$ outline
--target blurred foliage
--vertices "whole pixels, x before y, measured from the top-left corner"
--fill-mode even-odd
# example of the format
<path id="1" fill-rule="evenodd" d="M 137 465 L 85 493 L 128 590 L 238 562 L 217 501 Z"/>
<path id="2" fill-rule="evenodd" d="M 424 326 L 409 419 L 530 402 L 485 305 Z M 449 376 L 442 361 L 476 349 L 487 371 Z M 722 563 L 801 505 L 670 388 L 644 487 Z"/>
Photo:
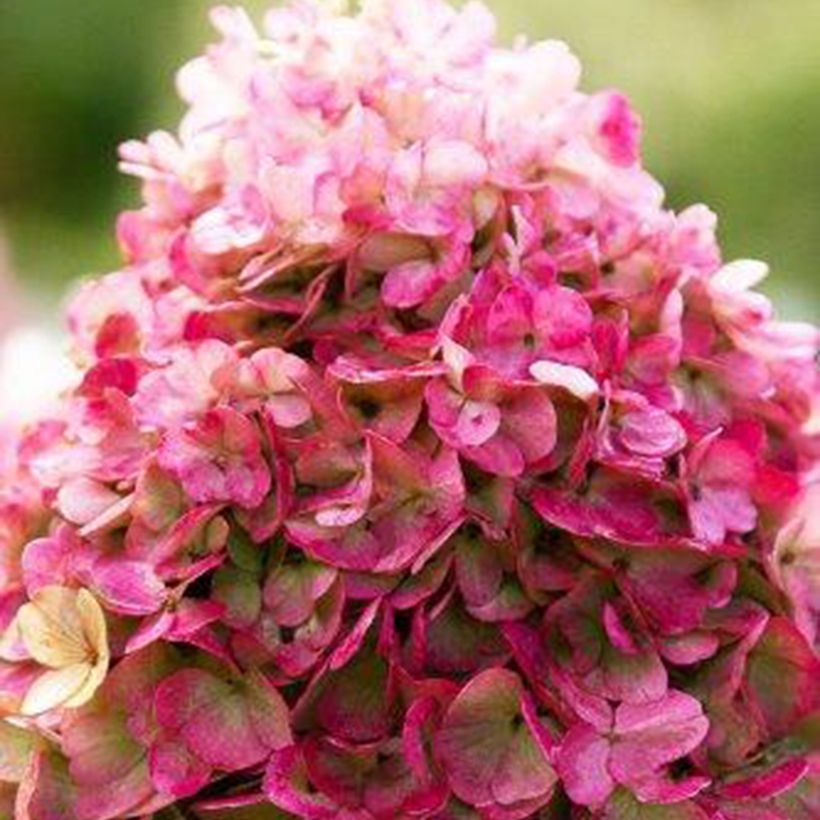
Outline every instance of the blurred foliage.
<path id="1" fill-rule="evenodd" d="M 585 89 L 616 86 L 627 91 L 645 118 L 647 166 L 666 184 L 673 207 L 703 200 L 719 212 L 726 257 L 749 256 L 768 259 L 774 271 L 768 287 L 784 302 L 787 313 L 817 319 L 820 306 L 820 276 L 815 267 L 820 248 L 820 1 L 810 0 L 488 0 L 500 18 L 505 40 L 525 31 L 530 39 L 553 37 L 567 40 L 585 62 Z M 0 133 L 0 222 L 11 235 L 18 273 L 41 295 L 57 292 L 71 278 L 118 264 L 111 230 L 116 210 L 136 201 L 136 186 L 115 173 L 115 149 L 119 141 L 177 121 L 181 107 L 172 98 L 174 69 L 207 42 L 206 0 L 0 0 L 0 109 L 6 114 Z M 248 0 L 249 10 L 259 13 L 268 3 Z"/>

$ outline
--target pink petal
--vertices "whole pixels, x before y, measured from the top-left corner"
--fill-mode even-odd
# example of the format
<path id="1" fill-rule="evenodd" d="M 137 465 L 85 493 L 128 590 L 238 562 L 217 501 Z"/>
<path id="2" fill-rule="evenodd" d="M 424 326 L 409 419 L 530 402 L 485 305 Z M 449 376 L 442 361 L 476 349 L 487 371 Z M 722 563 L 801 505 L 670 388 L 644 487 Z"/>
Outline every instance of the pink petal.
<path id="1" fill-rule="evenodd" d="M 618 707 L 615 714 L 615 732 L 617 737 L 613 745 L 610 772 L 617 781 L 628 784 L 654 772 L 665 764 L 689 754 L 701 743 L 708 731 L 709 723 L 704 715 L 700 704 L 695 698 L 675 690 L 669 690 L 664 697 L 652 703 L 636 705 L 623 704 Z"/>
<path id="2" fill-rule="evenodd" d="M 254 702 L 262 696 L 257 694 L 255 685 L 246 691 L 238 690 L 207 672 L 196 669 L 185 669 L 164 680 L 156 691 L 155 706 L 158 722 L 169 731 L 177 733 L 192 754 L 211 766 L 229 771 L 246 768 L 265 759 L 271 751 L 269 740 L 255 723 L 259 716 Z M 284 706 L 275 700 L 271 717 L 276 721 L 278 711 Z M 271 696 L 265 694 L 260 703 Z"/>
<path id="3" fill-rule="evenodd" d="M 199 792 L 208 782 L 211 775 L 211 768 L 191 754 L 184 746 L 178 743 L 162 741 L 151 748 L 149 760 L 152 781 L 158 790 L 177 798 L 187 797 Z"/>
<path id="4" fill-rule="evenodd" d="M 160 609 L 167 599 L 167 591 L 165 586 L 148 563 L 110 558 L 104 558 L 97 561 L 90 570 L 90 585 L 104 606 L 122 614 L 135 616 L 152 614 Z"/>
<path id="5" fill-rule="evenodd" d="M 665 412 L 657 408 L 651 407 L 642 410 L 638 410 L 627 413 L 620 421 L 619 438 L 624 447 L 642 456 L 668 457 L 680 451 L 687 443 L 686 433 L 678 421 Z"/>
<path id="6" fill-rule="evenodd" d="M 467 400 L 463 405 L 454 427 L 453 434 L 462 446 L 469 447 L 482 445 L 495 434 L 501 423 L 501 412 L 498 406 L 490 403 Z"/>
<path id="7" fill-rule="evenodd" d="M 610 743 L 588 724 L 578 723 L 565 736 L 555 764 L 563 787 L 573 802 L 583 805 L 595 807 L 603 804 L 615 788 L 615 783 L 609 773 L 608 766 L 610 751 Z"/>
<path id="8" fill-rule="evenodd" d="M 434 737 L 435 754 L 446 771 L 451 787 L 460 798 L 473 805 L 483 805 L 497 802 L 506 805 L 536 797 L 547 801 L 556 777 L 539 746 L 534 740 L 519 711 L 520 679 L 511 671 L 495 668 L 481 673 L 465 686 L 446 712 L 441 728 Z"/>

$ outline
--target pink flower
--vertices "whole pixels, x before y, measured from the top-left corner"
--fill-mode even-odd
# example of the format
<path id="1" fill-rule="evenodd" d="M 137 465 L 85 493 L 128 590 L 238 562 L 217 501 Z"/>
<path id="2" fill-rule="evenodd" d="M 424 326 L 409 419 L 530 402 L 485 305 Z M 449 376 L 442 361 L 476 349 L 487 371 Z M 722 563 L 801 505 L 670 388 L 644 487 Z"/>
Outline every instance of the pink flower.
<path id="1" fill-rule="evenodd" d="M 424 405 L 424 389 L 428 379 L 446 371 L 443 364 L 423 364 L 402 368 L 376 368 L 365 362 L 340 355 L 331 366 L 328 372 L 342 384 L 342 399 L 349 414 L 364 427 L 401 444 L 409 437 L 419 421 Z"/>
<path id="2" fill-rule="evenodd" d="M 57 487 L 63 482 L 83 477 L 104 483 L 126 477 L 133 478 L 146 456 L 147 442 L 135 423 L 134 412 L 127 395 L 116 388 L 104 389 L 101 396 L 73 396 L 63 407 L 62 417 L 37 426 L 27 435 L 20 459 L 44 486 Z"/>
<path id="3" fill-rule="evenodd" d="M 612 725 L 598 728 L 582 722 L 573 727 L 564 739 L 557 760 L 557 770 L 573 802 L 595 807 L 604 804 L 618 783 L 627 786 L 643 802 L 677 802 L 698 793 L 709 784 L 707 776 L 691 775 L 675 783 L 664 770 L 668 764 L 689 754 L 707 734 L 709 724 L 697 700 L 679 691 L 670 690 L 661 700 L 639 706 L 623 704 L 616 709 Z"/>
<path id="4" fill-rule="evenodd" d="M 209 340 L 197 345 L 185 345 L 171 351 L 167 364 L 145 375 L 140 381 L 134 401 L 138 419 L 142 425 L 168 426 L 190 421 L 213 406 L 221 393 L 214 382 L 221 370 L 233 366 L 236 356 L 229 346 L 215 340 Z"/>
<path id="5" fill-rule="evenodd" d="M 444 242 L 440 242 L 438 247 L 434 245 L 427 246 L 418 258 L 414 258 L 388 269 L 382 287 L 382 297 L 387 305 L 399 309 L 414 308 L 426 302 L 448 285 L 457 281 L 467 263 L 468 255 L 466 246 Z M 367 262 L 366 256 L 363 262 Z"/>
<path id="6" fill-rule="evenodd" d="M 668 674 L 660 656 L 638 614 L 631 609 L 629 599 L 619 597 L 614 589 L 600 575 L 588 575 L 581 579 L 572 591 L 550 607 L 544 615 L 545 640 L 556 661 L 573 678 L 579 688 L 598 698 L 637 704 L 658 700 L 667 693 Z"/>
<path id="7" fill-rule="evenodd" d="M 396 572 L 414 565 L 422 565 L 447 539 L 461 522 L 464 493 L 463 477 L 454 451 L 444 448 L 433 458 L 413 451 L 405 452 L 387 439 L 371 434 L 368 438 L 364 475 L 352 487 L 355 494 L 346 499 L 329 493 L 305 506 L 305 514 L 288 521 L 286 531 L 292 540 L 316 558 L 346 569 L 381 572 Z"/>
<path id="8" fill-rule="evenodd" d="M 179 480 L 188 496 L 196 503 L 228 502 L 249 509 L 259 506 L 271 488 L 271 474 L 263 456 L 259 430 L 253 422 L 239 413 L 228 408 L 220 408 L 207 412 L 198 423 L 169 432 L 162 443 L 158 455 L 159 464 Z"/>
<path id="9" fill-rule="evenodd" d="M 464 305 L 453 317 L 458 319 L 453 339 L 467 346 L 475 355 L 478 361 L 489 364 L 501 373 L 513 378 L 528 378 L 533 364 L 542 360 L 554 361 L 567 365 L 585 366 L 589 360 L 588 342 L 592 328 L 592 314 L 588 304 L 576 291 L 557 285 L 551 285 L 526 288 L 519 282 L 499 289 L 485 273 L 486 281 L 481 279 L 474 290 L 475 302 Z"/>
<path id="10" fill-rule="evenodd" d="M 295 428 L 309 421 L 314 413 L 312 403 L 316 398 L 312 390 L 318 382 L 310 369 L 302 360 L 276 348 L 267 348 L 256 352 L 247 359 L 234 360 L 214 375 L 215 388 L 230 396 L 246 410 L 264 408 L 277 426 L 287 429 Z"/>
<path id="11" fill-rule="evenodd" d="M 553 405 L 543 388 L 531 382 L 505 380 L 490 368 L 471 363 L 472 356 L 452 342 L 444 342 L 444 357 L 450 368 L 449 378 L 430 381 L 426 389 L 426 398 L 431 426 L 446 444 L 456 448 L 466 457 L 488 472 L 506 476 L 517 476 L 546 458 L 553 449 L 556 439 L 556 423 Z"/>
<path id="12" fill-rule="evenodd" d="M 86 284 L 73 300 L 69 314 L 69 321 L 75 342 L 81 353 L 93 359 L 120 354 L 131 354 L 139 351 L 142 334 L 148 327 L 152 317 L 153 305 L 141 281 L 127 272 L 121 272 L 101 281 Z"/>
<path id="13" fill-rule="evenodd" d="M 709 436 L 700 442 L 693 450 L 687 462 L 689 471 L 689 499 L 688 506 L 690 522 L 695 536 L 710 544 L 721 544 L 729 532 L 743 534 L 754 529 L 757 518 L 757 511 L 751 496 L 751 487 L 755 477 L 756 466 L 753 455 L 737 440 Z"/>
<path id="14" fill-rule="evenodd" d="M 154 692 L 159 681 L 173 671 L 176 660 L 168 647 L 156 646 L 120 661 L 105 680 L 98 697 L 81 709 L 67 716 L 62 724 L 63 744 L 71 779 L 78 786 L 73 800 L 74 810 L 79 816 L 95 820 L 125 815 L 145 806 L 156 811 L 174 801 L 173 795 L 157 793 L 150 779 L 147 749 L 148 739 L 155 730 L 150 717 Z"/>

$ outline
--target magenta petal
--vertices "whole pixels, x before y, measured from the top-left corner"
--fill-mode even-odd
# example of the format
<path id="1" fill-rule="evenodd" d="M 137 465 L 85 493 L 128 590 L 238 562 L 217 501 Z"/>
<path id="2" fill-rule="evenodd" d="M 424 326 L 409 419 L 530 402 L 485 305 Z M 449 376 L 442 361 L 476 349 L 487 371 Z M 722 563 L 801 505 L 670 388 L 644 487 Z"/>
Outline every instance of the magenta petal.
<path id="1" fill-rule="evenodd" d="M 487 402 L 478 402 L 467 399 L 463 404 L 454 428 L 454 435 L 460 446 L 465 447 L 481 446 L 495 435 L 501 423 L 501 411 L 497 405 Z"/>
<path id="2" fill-rule="evenodd" d="M 233 794 L 227 797 L 208 798 L 196 801 L 191 807 L 196 811 L 205 814 L 204 820 L 210 817 L 214 820 L 248 820 L 266 820 L 265 815 L 269 810 L 265 807 L 270 804 L 263 792 L 257 791 Z"/>
<path id="3" fill-rule="evenodd" d="M 567 793 L 574 802 L 593 807 L 602 805 L 615 788 L 615 783 L 610 775 L 608 767 L 610 748 L 609 741 L 600 735 L 597 730 L 588 724 L 580 723 L 571 729 L 564 738 L 556 762 L 556 767 L 563 786 Z"/>
<path id="4" fill-rule="evenodd" d="M 464 447 L 463 452 L 465 456 L 487 472 L 504 477 L 518 477 L 525 471 L 526 463 L 522 451 L 512 439 L 503 435 L 499 435 L 479 446 Z"/>
<path id="5" fill-rule="evenodd" d="M 52 537 L 35 539 L 27 544 L 23 552 L 21 561 L 23 577 L 27 591 L 30 596 L 42 587 L 54 584 L 65 584 L 73 574 L 75 557 L 81 548 L 81 543 L 73 528 L 62 525 Z"/>
<path id="6" fill-rule="evenodd" d="M 76 791 L 70 779 L 65 760 L 56 753 L 43 750 L 33 755 L 25 772 L 16 797 L 15 808 L 15 817 L 37 820 L 63 820 L 76 817 L 73 806 L 75 799 Z"/>
<path id="7" fill-rule="evenodd" d="M 619 782 L 627 784 L 653 773 L 665 764 L 689 754 L 700 744 L 708 732 L 709 724 L 700 704 L 695 698 L 675 690 L 670 690 L 663 698 L 655 702 L 637 705 L 623 704 L 616 709 L 614 730 L 616 735 L 613 745 L 610 770 L 614 778 Z"/>
<path id="8" fill-rule="evenodd" d="M 312 709 L 316 721 L 329 735 L 355 743 L 371 742 L 384 737 L 388 731 L 392 722 L 390 693 L 388 689 L 388 669 L 384 661 L 372 652 L 362 651 L 342 668 L 328 674 L 321 680 Z M 297 722 L 300 715 L 297 708 Z"/>
<path id="9" fill-rule="evenodd" d="M 129 638 L 125 647 L 126 654 L 130 654 L 140 650 L 165 636 L 171 628 L 174 621 L 174 614 L 164 611 L 142 621 L 137 629 Z"/>
<path id="10" fill-rule="evenodd" d="M 430 761 L 428 757 L 426 746 L 425 730 L 439 712 L 439 707 L 434 697 L 424 697 L 415 701 L 407 711 L 404 725 L 402 729 L 402 753 L 410 769 L 421 783 L 427 783 L 432 777 Z"/>
<path id="11" fill-rule="evenodd" d="M 346 665 L 359 650 L 382 605 L 381 599 L 376 599 L 366 607 L 346 637 L 339 643 L 329 659 L 329 670 L 336 670 Z"/>
<path id="12" fill-rule="evenodd" d="M 292 744 L 289 710 L 281 694 L 265 676 L 256 670 L 252 670 L 245 676 L 244 689 L 246 708 L 255 733 L 260 742 L 270 750 L 277 750 Z"/>
<path id="13" fill-rule="evenodd" d="M 615 648 L 628 655 L 637 654 L 640 650 L 633 636 L 626 627 L 615 606 L 610 602 L 605 602 L 603 610 L 603 624 L 605 628 L 607 636 L 610 642 Z"/>
<path id="14" fill-rule="evenodd" d="M 189 599 L 183 599 L 177 606 L 174 615 L 173 623 L 169 631 L 169 637 L 173 640 L 182 640 L 218 620 L 225 610 L 222 605 L 213 601 Z"/>
<path id="15" fill-rule="evenodd" d="M 397 308 L 408 308 L 415 307 L 435 292 L 439 282 L 437 271 L 432 262 L 423 260 L 409 262 L 391 269 L 387 274 L 383 282 L 381 294 L 385 304 Z"/>
<path id="16" fill-rule="evenodd" d="M 686 433 L 678 421 L 665 412 L 657 408 L 647 408 L 628 413 L 621 419 L 619 437 L 622 444 L 629 450 L 643 456 L 669 457 L 684 448 L 687 441 Z"/>
<path id="17" fill-rule="evenodd" d="M 377 762 L 376 756 L 378 746 L 370 744 L 352 746 L 335 742 L 332 738 L 318 737 L 308 737 L 303 743 L 302 748 L 309 778 L 318 791 L 326 795 L 332 800 L 341 805 L 356 809 L 362 806 L 367 782 L 374 776 Z"/>
<path id="18" fill-rule="evenodd" d="M 527 464 L 533 464 L 547 457 L 555 448 L 557 437 L 557 418 L 553 403 L 542 389 L 528 388 L 503 406 L 503 433 L 512 439 L 521 451 Z"/>
<path id="19" fill-rule="evenodd" d="M 264 790 L 270 801 L 280 808 L 308 820 L 324 820 L 333 816 L 334 807 L 330 800 L 310 791 L 307 781 L 307 776 L 302 756 L 296 746 L 290 746 L 275 752 L 271 757 L 265 773 Z"/>
<path id="20" fill-rule="evenodd" d="M 492 797 L 503 806 L 511 806 L 523 801 L 543 798 L 551 789 L 557 778 L 547 760 L 541 747 L 532 735 L 528 726 L 522 724 L 516 730 L 504 755 L 494 773 L 491 783 Z"/>
<path id="21" fill-rule="evenodd" d="M 720 788 L 720 794 L 731 800 L 768 799 L 784 793 L 802 780 L 809 771 L 809 765 L 806 759 L 802 757 L 796 757 L 769 768 L 755 772 L 748 776 L 741 776 L 724 784 Z"/>
<path id="22" fill-rule="evenodd" d="M 271 488 L 271 474 L 262 453 L 258 428 L 250 419 L 228 407 L 210 411 L 193 427 L 175 430 L 167 434 L 158 453 L 159 465 L 179 480 L 189 497 L 197 503 L 232 502 L 243 508 L 252 509 L 260 505 Z"/>
<path id="23" fill-rule="evenodd" d="M 668 674 L 658 654 L 651 648 L 646 648 L 637 653 L 627 654 L 607 646 L 604 650 L 600 665 L 583 677 L 583 684 L 590 691 L 603 697 L 630 703 L 642 703 L 654 701 L 662 697 L 667 690 Z"/>
<path id="24" fill-rule="evenodd" d="M 714 633 L 698 631 L 678 636 L 674 636 L 663 639 L 660 646 L 660 651 L 664 658 L 671 663 L 678 665 L 691 665 L 711 657 L 719 650 L 720 640 Z"/>
<path id="25" fill-rule="evenodd" d="M 701 775 L 693 775 L 674 780 L 662 773 L 654 775 L 648 775 L 630 781 L 628 785 L 630 789 L 641 802 L 660 804 L 676 804 L 695 796 L 708 787 L 712 782 L 710 777 Z"/>
<path id="26" fill-rule="evenodd" d="M 103 604 L 114 611 L 127 615 L 146 615 L 154 613 L 162 607 L 167 597 L 167 590 L 150 565 L 143 562 L 104 558 L 95 562 L 90 571 L 90 585 Z"/>
<path id="27" fill-rule="evenodd" d="M 654 624 L 665 634 L 679 634 L 699 627 L 708 609 L 722 606 L 730 596 L 735 586 L 737 575 L 736 568 L 729 562 L 714 562 L 702 553 L 693 550 L 671 549 L 655 549 L 641 551 L 629 556 L 629 568 L 626 574 L 630 590 Z"/>
<path id="28" fill-rule="evenodd" d="M 426 563 L 416 574 L 409 577 L 397 588 L 390 595 L 390 605 L 397 610 L 405 610 L 415 607 L 434 594 L 440 588 L 446 579 L 453 561 L 452 553 L 443 551 Z"/>
<path id="29" fill-rule="evenodd" d="M 528 613 L 534 608 L 534 604 L 527 596 L 517 580 L 508 579 L 504 581 L 494 597 L 480 606 L 467 605 L 468 612 L 477 620 L 491 623 L 506 622 L 525 618 Z"/>
<path id="30" fill-rule="evenodd" d="M 211 773 L 211 767 L 192 755 L 184 745 L 171 741 L 162 741 L 152 746 L 149 757 L 149 764 L 152 781 L 159 791 L 177 798 L 187 797 L 196 793 L 208 783 Z"/>
<path id="31" fill-rule="evenodd" d="M 581 496 L 546 486 L 536 488 L 532 497 L 533 506 L 546 522 L 579 536 L 609 539 L 617 543 L 644 546 L 672 546 L 685 541 L 684 536 L 673 530 L 677 519 L 666 520 L 652 497 L 657 494 L 654 488 L 632 478 L 627 480 L 599 469 L 595 474 L 585 495 Z"/>
<path id="32" fill-rule="evenodd" d="M 269 609 L 279 623 L 284 626 L 293 627 L 305 621 L 311 613 L 316 601 L 325 594 L 337 577 L 337 570 L 332 567 L 312 562 L 305 562 L 294 566 L 284 565 L 276 569 L 268 578 L 265 584 L 263 593 L 265 606 Z"/>

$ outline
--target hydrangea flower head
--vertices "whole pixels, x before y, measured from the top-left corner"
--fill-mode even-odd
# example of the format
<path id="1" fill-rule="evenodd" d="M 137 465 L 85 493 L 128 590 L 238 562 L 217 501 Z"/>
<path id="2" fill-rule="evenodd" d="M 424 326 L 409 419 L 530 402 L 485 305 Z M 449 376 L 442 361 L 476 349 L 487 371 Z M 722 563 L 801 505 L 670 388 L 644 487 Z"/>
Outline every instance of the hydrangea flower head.
<path id="1" fill-rule="evenodd" d="M 83 374 L 56 409 L 3 448 L 0 513 L 0 811 L 15 801 L 18 820 L 110 820 L 181 813 L 199 820 L 285 817 L 327 820 L 523 820 L 527 818 L 785 820 L 818 816 L 818 760 L 810 740 L 818 693 L 820 386 L 817 328 L 780 320 L 756 288 L 767 268 L 753 260 L 723 264 L 712 212 L 698 205 L 676 214 L 641 161 L 641 120 L 620 92 L 582 92 L 579 61 L 562 42 L 497 44 L 493 16 L 476 1 L 455 9 L 443 0 L 365 0 L 358 11 L 307 0 L 272 9 L 258 27 L 237 7 L 212 11 L 219 40 L 181 70 L 177 86 L 188 108 L 179 129 L 122 146 L 122 170 L 141 179 L 143 203 L 118 221 L 123 267 L 81 290 L 69 312 L 74 352 Z"/>

